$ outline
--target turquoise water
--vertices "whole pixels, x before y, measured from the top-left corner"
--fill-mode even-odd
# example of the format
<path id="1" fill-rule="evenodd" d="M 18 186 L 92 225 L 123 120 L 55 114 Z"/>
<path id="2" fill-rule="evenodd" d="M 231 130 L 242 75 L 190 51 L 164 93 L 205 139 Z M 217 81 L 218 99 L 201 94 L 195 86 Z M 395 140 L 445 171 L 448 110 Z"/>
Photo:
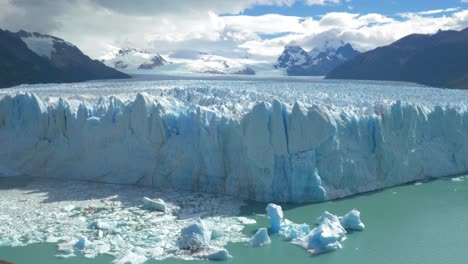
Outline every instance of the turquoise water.
<path id="1" fill-rule="evenodd" d="M 468 194 L 468 177 L 465 181 L 439 180 L 416 185 L 412 184 L 330 202 L 299 206 L 283 206 L 285 217 L 295 222 L 313 224 L 314 220 L 325 210 L 341 215 L 353 208 L 360 210 L 362 219 L 366 226 L 366 231 L 350 233 L 343 243 L 344 248 L 335 252 L 313 256 L 302 249 L 283 240 L 278 236 L 272 236 L 272 244 L 261 248 L 248 248 L 241 244 L 230 244 L 226 247 L 234 257 L 225 263 L 351 263 L 368 264 L 403 263 L 408 264 L 425 263 L 465 263 L 468 256 L 468 212 L 467 208 Z M 113 257 L 103 256 L 93 259 L 78 257 L 67 259 L 58 259 L 53 255 L 57 254 L 55 244 L 37 244 L 24 247 L 8 248 L 0 248 L 0 259 L 8 260 L 17 263 L 110 263 Z M 257 228 L 269 225 L 267 218 L 258 214 L 264 214 L 265 204 L 251 203 L 242 209 L 243 215 L 258 220 L 256 225 L 247 225 L 243 232 L 251 235 Z M 146 263 L 188 263 L 182 260 L 168 259 L 163 261 L 151 261 Z M 201 263 L 205 261 L 197 261 L 193 263 Z"/>

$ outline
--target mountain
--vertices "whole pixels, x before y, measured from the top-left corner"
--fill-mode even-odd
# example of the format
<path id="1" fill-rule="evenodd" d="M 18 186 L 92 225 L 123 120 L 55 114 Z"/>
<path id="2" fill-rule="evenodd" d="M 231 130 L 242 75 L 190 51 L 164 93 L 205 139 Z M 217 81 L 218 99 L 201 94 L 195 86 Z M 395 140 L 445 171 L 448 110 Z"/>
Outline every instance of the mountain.
<path id="1" fill-rule="evenodd" d="M 158 54 L 153 57 L 152 57 L 150 61 L 144 63 L 139 66 L 138 69 L 152 69 L 162 66 L 168 63 L 167 62 L 161 55 Z"/>
<path id="2" fill-rule="evenodd" d="M 341 43 L 342 45 L 336 48 L 332 46 L 326 46 L 321 49 L 315 48 L 308 52 L 307 52 L 299 46 L 295 45 L 290 45 L 286 46 L 283 52 L 278 59 L 275 67 L 279 69 L 285 69 L 288 75 L 293 76 L 320 76 L 325 75 L 337 66 L 359 54 L 359 51 L 355 50 L 349 43 L 345 44 Z"/>
<path id="3" fill-rule="evenodd" d="M 101 61 L 110 67 L 123 70 L 124 69 L 128 70 L 143 69 L 152 69 L 168 64 L 168 62 L 159 54 L 141 50 L 133 48 L 124 48 L 122 49 L 117 49 L 113 51 L 108 55 L 104 57 Z"/>
<path id="4" fill-rule="evenodd" d="M 204 52 L 192 50 L 177 50 L 168 55 L 161 55 L 155 52 L 148 51 L 144 51 L 134 48 L 127 48 L 121 49 L 113 47 L 113 50 L 107 55 L 102 58 L 102 62 L 109 66 L 126 71 L 140 73 L 145 72 L 174 75 L 197 74 L 231 74 L 252 75 L 256 74 L 255 70 L 249 67 L 251 60 L 239 58 L 229 58 Z"/>
<path id="5" fill-rule="evenodd" d="M 57 82 L 77 82 L 95 79 L 106 79 L 129 78 L 129 76 L 106 66 L 99 62 L 91 59 L 85 55 L 75 46 L 67 42 L 62 39 L 47 35 L 22 31 L 15 33 L 8 31 L 0 30 L 0 61 L 2 65 L 0 72 L 0 87 L 7 87 L 22 84 L 44 83 Z"/>
<path id="6" fill-rule="evenodd" d="M 182 70 L 193 73 L 224 74 L 231 74 L 252 75 L 256 74 L 255 70 L 248 66 L 249 60 L 237 58 L 228 58 L 223 56 L 215 55 L 204 53 L 199 53 L 198 58 L 195 57 L 191 59 L 172 59 L 175 63 L 180 65 Z"/>
<path id="7" fill-rule="evenodd" d="M 361 54 L 337 67 L 325 77 L 329 79 L 357 79 L 402 81 L 415 82 L 426 85 L 451 88 L 468 89 L 468 28 L 461 31 L 440 31 L 435 34 L 428 35 L 420 34 L 415 34 L 409 35 L 389 45 L 372 50 Z"/>

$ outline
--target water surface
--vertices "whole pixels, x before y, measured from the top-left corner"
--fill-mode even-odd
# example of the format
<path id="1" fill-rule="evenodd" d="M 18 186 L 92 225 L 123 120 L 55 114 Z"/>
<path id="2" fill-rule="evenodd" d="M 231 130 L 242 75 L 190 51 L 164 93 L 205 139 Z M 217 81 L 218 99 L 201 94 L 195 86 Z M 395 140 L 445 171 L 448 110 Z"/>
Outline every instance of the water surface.
<path id="1" fill-rule="evenodd" d="M 335 252 L 313 256 L 302 249 L 287 242 L 277 235 L 272 235 L 272 245 L 258 248 L 248 248 L 242 243 L 227 244 L 227 248 L 234 257 L 225 263 L 336 263 L 383 264 L 388 263 L 423 264 L 438 263 L 464 263 L 468 257 L 468 212 L 466 204 L 468 197 L 468 179 L 461 178 L 462 182 L 448 179 L 439 180 L 416 185 L 412 184 L 397 187 L 344 199 L 317 204 L 298 206 L 283 205 L 286 218 L 299 223 L 304 222 L 311 224 L 325 210 L 341 215 L 353 208 L 360 210 L 362 219 L 366 226 L 366 231 L 350 233 L 343 243 L 344 248 Z M 81 256 L 65 259 L 59 259 L 53 256 L 57 253 L 55 244 L 36 244 L 23 247 L 0 247 L 0 258 L 18 263 L 109 263 L 113 258 L 109 256 L 101 256 L 94 259 L 88 259 Z M 267 226 L 268 220 L 264 214 L 265 204 L 250 202 L 241 210 L 241 214 L 257 221 L 256 225 L 247 225 L 242 232 L 250 236 L 257 228 Z M 162 261 L 150 261 L 146 263 L 188 263 L 184 260 L 167 259 Z M 16 187 L 12 186 L 0 186 L 0 194 L 2 189 Z M 201 263 L 206 261 L 196 261 L 193 263 Z"/>

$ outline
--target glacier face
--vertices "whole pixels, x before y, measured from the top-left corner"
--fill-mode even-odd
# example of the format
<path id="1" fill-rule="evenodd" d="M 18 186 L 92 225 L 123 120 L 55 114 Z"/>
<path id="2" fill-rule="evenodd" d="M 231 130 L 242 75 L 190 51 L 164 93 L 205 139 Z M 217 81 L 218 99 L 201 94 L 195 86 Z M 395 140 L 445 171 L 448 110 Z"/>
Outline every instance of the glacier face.
<path id="1" fill-rule="evenodd" d="M 289 202 L 300 203 L 326 200 L 378 189 L 432 177 L 442 177 L 468 171 L 468 133 L 467 92 L 408 86 L 399 87 L 383 83 L 358 83 L 320 82 L 309 84 L 304 82 L 256 81 L 228 82 L 214 81 L 144 82 L 125 81 L 116 83 L 106 82 L 48 86 L 21 86 L 3 91 L 0 95 L 0 175 L 6 176 L 23 175 L 142 185 L 225 194 L 261 201 Z"/>

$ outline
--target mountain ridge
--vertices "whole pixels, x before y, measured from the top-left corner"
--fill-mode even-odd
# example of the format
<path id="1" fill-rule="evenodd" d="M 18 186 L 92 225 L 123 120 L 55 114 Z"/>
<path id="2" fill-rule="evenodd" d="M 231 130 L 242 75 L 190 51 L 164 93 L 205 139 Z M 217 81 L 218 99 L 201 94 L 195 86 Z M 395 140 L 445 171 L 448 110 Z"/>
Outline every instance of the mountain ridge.
<path id="1" fill-rule="evenodd" d="M 443 31 L 428 35 L 420 34 L 412 34 L 402 38 L 386 46 L 380 47 L 361 54 L 342 64 L 337 67 L 326 76 L 327 79 L 355 79 L 378 80 L 401 81 L 414 82 L 431 86 L 451 88 L 468 89 L 468 27 L 460 31 L 449 30 Z"/>
<path id="2" fill-rule="evenodd" d="M 342 43 L 342 45 L 337 47 L 326 47 L 322 50 L 315 48 L 308 52 L 305 51 L 302 47 L 295 45 L 286 45 L 283 52 L 278 58 L 275 67 L 279 69 L 285 69 L 288 75 L 293 76 L 321 76 L 325 75 L 337 66 L 359 54 L 360 52 L 354 49 L 350 43 Z"/>
<path id="3" fill-rule="evenodd" d="M 62 39 L 53 36 L 41 34 L 36 32 L 32 33 L 21 30 L 16 33 L 0 29 L 0 60 L 2 64 L 0 71 L 0 87 L 3 88 L 23 84 L 48 83 L 57 83 L 78 82 L 96 79 L 107 79 L 130 78 L 130 76 L 108 67 L 98 61 L 92 59 L 84 54 L 74 45 Z"/>

